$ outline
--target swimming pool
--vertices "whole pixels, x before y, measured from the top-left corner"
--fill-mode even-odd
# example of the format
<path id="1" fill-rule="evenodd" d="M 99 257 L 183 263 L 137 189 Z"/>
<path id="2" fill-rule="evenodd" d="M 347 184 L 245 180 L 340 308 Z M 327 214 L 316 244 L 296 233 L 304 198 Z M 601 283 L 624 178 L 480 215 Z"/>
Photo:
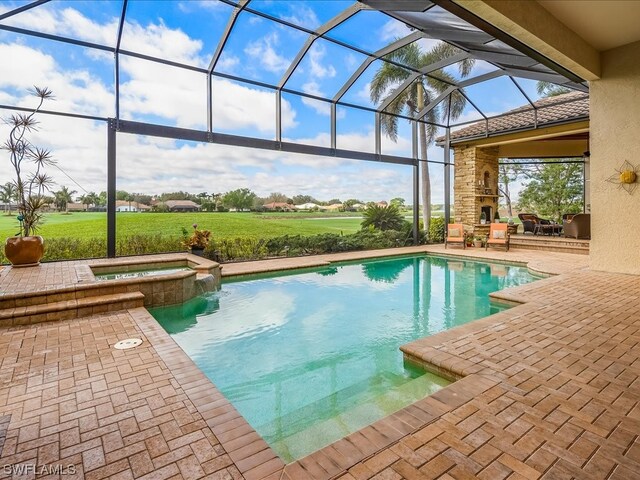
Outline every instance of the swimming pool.
<path id="1" fill-rule="evenodd" d="M 300 458 L 448 385 L 447 380 L 404 364 L 399 347 L 406 343 L 486 316 L 506 308 L 490 302 L 488 293 L 536 280 L 522 267 L 421 255 L 341 264 L 321 268 L 225 280 L 220 290 L 178 306 L 152 309 L 151 313 L 255 429 L 285 461 Z"/>

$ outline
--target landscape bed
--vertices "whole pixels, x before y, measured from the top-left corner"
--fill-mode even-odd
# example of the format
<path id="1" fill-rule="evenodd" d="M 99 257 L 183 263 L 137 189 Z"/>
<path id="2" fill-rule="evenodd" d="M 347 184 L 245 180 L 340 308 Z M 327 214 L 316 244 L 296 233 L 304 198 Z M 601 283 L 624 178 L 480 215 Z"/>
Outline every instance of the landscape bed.
<path id="1" fill-rule="evenodd" d="M 399 347 L 413 340 L 437 333 L 508 308 L 490 302 L 488 293 L 537 280 L 524 267 L 432 256 L 416 255 L 330 265 L 326 267 L 225 279 L 219 291 L 200 296 L 181 305 L 149 310 L 157 320 L 283 460 L 289 461 L 300 458 L 448 385 L 448 380 L 404 363 Z"/>

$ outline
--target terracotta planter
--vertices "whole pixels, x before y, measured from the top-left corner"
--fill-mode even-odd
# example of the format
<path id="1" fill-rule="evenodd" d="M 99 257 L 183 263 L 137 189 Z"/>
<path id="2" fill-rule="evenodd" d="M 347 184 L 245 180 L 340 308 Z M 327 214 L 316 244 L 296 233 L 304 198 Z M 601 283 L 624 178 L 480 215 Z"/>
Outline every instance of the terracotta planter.
<path id="1" fill-rule="evenodd" d="M 25 237 L 8 237 L 5 243 L 5 255 L 14 267 L 18 267 L 37 266 L 44 254 L 44 244 L 42 236 L 29 236 Z"/>

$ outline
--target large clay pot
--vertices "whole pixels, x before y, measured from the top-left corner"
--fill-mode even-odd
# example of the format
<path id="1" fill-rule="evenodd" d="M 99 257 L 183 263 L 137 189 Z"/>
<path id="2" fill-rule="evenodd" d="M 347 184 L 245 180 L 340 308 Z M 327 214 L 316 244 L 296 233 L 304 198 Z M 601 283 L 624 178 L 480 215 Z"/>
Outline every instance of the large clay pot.
<path id="1" fill-rule="evenodd" d="M 42 236 L 29 236 L 25 237 L 8 237 L 5 243 L 5 255 L 14 267 L 18 267 L 37 266 L 44 254 L 44 244 Z"/>

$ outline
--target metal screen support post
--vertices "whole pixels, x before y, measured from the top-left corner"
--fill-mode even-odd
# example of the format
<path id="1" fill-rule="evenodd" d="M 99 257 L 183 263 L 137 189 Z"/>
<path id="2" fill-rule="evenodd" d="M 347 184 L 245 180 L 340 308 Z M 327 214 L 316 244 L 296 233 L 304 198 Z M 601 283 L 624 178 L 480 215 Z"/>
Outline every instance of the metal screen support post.
<path id="1" fill-rule="evenodd" d="M 275 117 L 276 123 L 276 142 L 281 145 L 282 139 L 282 121 L 281 117 L 282 97 L 282 93 L 280 89 L 276 93 L 276 119 Z"/>
<path id="2" fill-rule="evenodd" d="M 381 114 L 377 111 L 375 114 L 375 154 L 380 156 L 381 152 L 381 117 L 380 119 Z"/>
<path id="3" fill-rule="evenodd" d="M 416 121 L 412 121 L 412 155 L 414 162 L 412 169 L 413 173 L 413 212 L 412 210 L 413 218 L 413 239 L 414 245 L 419 245 L 419 217 L 420 199 L 419 190 L 420 186 L 418 154 L 418 130 Z"/>
<path id="4" fill-rule="evenodd" d="M 213 106 L 212 77 L 210 74 L 206 74 L 206 79 L 207 83 L 206 87 L 207 99 L 207 131 L 211 133 L 213 130 Z"/>
<path id="5" fill-rule="evenodd" d="M 334 151 L 337 147 L 337 108 L 336 103 L 331 103 L 330 118 L 331 126 L 330 124 L 331 147 Z"/>
<path id="6" fill-rule="evenodd" d="M 445 232 L 450 220 L 450 201 L 451 187 L 450 183 L 451 167 L 450 151 L 451 147 L 450 134 L 450 128 L 447 126 L 445 134 L 444 157 L 444 183 L 445 197 L 444 201 L 445 227 Z"/>
<path id="7" fill-rule="evenodd" d="M 107 257 L 112 258 L 116 256 L 116 146 L 117 120 L 113 119 L 109 119 L 107 126 Z"/>

